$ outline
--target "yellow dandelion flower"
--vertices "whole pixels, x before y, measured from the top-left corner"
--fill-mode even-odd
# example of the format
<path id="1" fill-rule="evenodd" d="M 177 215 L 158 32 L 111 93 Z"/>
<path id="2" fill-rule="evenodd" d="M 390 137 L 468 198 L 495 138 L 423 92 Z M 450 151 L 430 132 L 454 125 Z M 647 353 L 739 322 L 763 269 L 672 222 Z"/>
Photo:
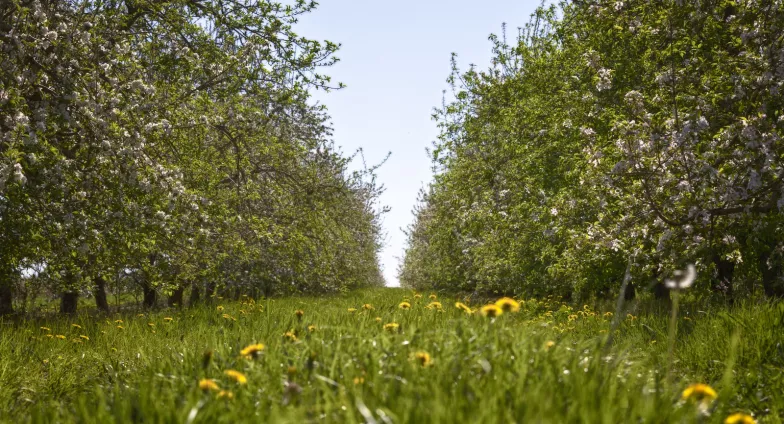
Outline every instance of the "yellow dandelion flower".
<path id="1" fill-rule="evenodd" d="M 726 424 L 756 424 L 756 420 L 751 416 L 744 413 L 736 413 L 727 417 L 724 422 Z"/>
<path id="2" fill-rule="evenodd" d="M 204 391 L 215 391 L 220 390 L 219 386 L 218 385 L 214 380 L 208 379 L 201 379 L 199 382 L 199 388 Z"/>
<path id="3" fill-rule="evenodd" d="M 426 306 L 426 309 L 437 310 L 441 310 L 442 308 L 442 304 L 440 303 L 441 302 L 433 301 Z"/>
<path id="4" fill-rule="evenodd" d="M 293 342 L 297 341 L 297 337 L 295 333 L 291 331 L 287 331 L 287 332 L 283 334 L 284 339 Z"/>
<path id="5" fill-rule="evenodd" d="M 432 359 L 429 353 L 423 351 L 419 351 L 414 354 L 414 358 L 416 362 L 418 362 L 421 366 L 426 367 L 432 364 Z"/>
<path id="6" fill-rule="evenodd" d="M 80 335 L 79 337 L 84 340 L 90 341 L 89 340 L 91 339 L 86 335 Z"/>
<path id="7" fill-rule="evenodd" d="M 162 319 L 166 322 L 170 322 L 173 321 L 173 318 L 171 317 L 165 317 Z"/>
<path id="8" fill-rule="evenodd" d="M 713 388 L 706 384 L 698 383 L 688 386 L 682 393 L 682 400 L 691 400 L 698 401 L 704 403 L 709 403 L 717 398 L 717 394 Z"/>
<path id="9" fill-rule="evenodd" d="M 389 332 L 396 332 L 399 328 L 399 324 L 393 322 L 391 323 L 384 324 L 383 329 Z"/>
<path id="10" fill-rule="evenodd" d="M 66 336 L 62 335 L 56 335 L 53 337 L 63 340 L 67 339 L 66 338 Z"/>
<path id="11" fill-rule="evenodd" d="M 399 309 L 407 310 L 411 308 L 411 304 L 409 302 L 403 301 L 405 302 L 402 302 L 398 305 Z"/>
<path id="12" fill-rule="evenodd" d="M 545 348 L 549 350 L 551 348 L 557 344 L 554 341 L 550 340 L 545 343 Z"/>
<path id="13" fill-rule="evenodd" d="M 430 300 L 435 301 L 437 299 L 437 295 L 435 294 L 430 294 L 429 297 Z"/>
<path id="14" fill-rule="evenodd" d="M 602 315 L 606 318 L 609 318 L 613 316 L 613 312 L 607 312 Z"/>
<path id="15" fill-rule="evenodd" d="M 82 329 L 82 327 L 78 324 L 71 324 L 72 327 L 78 329 Z"/>
<path id="16" fill-rule="evenodd" d="M 120 330 L 124 330 L 124 327 L 120 325 L 117 325 L 116 328 Z"/>
<path id="17" fill-rule="evenodd" d="M 40 329 L 47 332 L 51 332 L 51 329 L 47 327 L 40 327 Z"/>
<path id="18" fill-rule="evenodd" d="M 353 313 L 357 311 L 357 309 L 355 308 L 349 308 L 346 310 L 350 313 Z"/>
<path id="19" fill-rule="evenodd" d="M 363 304 L 362 307 L 363 310 L 372 310 L 373 308 L 372 304 Z"/>
<path id="20" fill-rule="evenodd" d="M 632 320 L 632 321 L 637 319 L 637 317 L 629 313 L 628 315 L 627 313 L 627 319 Z"/>
<path id="21" fill-rule="evenodd" d="M 568 321 L 573 321 L 577 319 L 578 319 L 578 315 L 574 314 L 572 314 L 568 316 Z"/>
<path id="22" fill-rule="evenodd" d="M 375 320 L 376 322 L 380 323 L 382 322 L 382 318 L 380 317 L 376 317 Z"/>
<path id="23" fill-rule="evenodd" d="M 150 321 L 147 325 L 150 327 L 154 327 L 155 325 L 155 323 L 151 322 Z"/>
<path id="24" fill-rule="evenodd" d="M 122 324 L 123 322 L 123 320 L 120 319 L 113 321 L 117 324 Z"/>
<path id="25" fill-rule="evenodd" d="M 217 398 L 230 400 L 234 398 L 234 396 L 233 392 L 225 390 L 221 390 L 217 395 Z"/>
<path id="26" fill-rule="evenodd" d="M 251 358 L 255 358 L 264 350 L 265 346 L 262 344 L 254 344 L 247 346 L 240 351 L 240 355 L 244 357 Z"/>
<path id="27" fill-rule="evenodd" d="M 502 309 L 505 312 L 518 312 L 520 308 L 520 304 L 513 299 L 508 297 L 504 297 L 496 301 L 495 305 Z"/>
<path id="28" fill-rule="evenodd" d="M 46 334 L 46 337 L 51 338 L 55 337 L 51 334 Z"/>
<path id="29" fill-rule="evenodd" d="M 216 310 L 220 312 L 223 311 L 224 311 L 224 307 L 222 305 L 218 305 L 216 308 Z"/>
<path id="30" fill-rule="evenodd" d="M 416 299 L 421 299 L 422 297 L 422 295 L 420 294 L 415 294 L 414 297 Z"/>
<path id="31" fill-rule="evenodd" d="M 302 318 L 304 314 L 304 310 L 303 310 L 299 309 L 301 310 L 297 310 L 293 313 L 299 318 Z"/>
<path id="32" fill-rule="evenodd" d="M 137 317 L 141 318 L 145 316 L 145 314 L 141 313 L 139 313 L 138 315 L 137 313 Z"/>
<path id="33" fill-rule="evenodd" d="M 225 371 L 224 370 L 224 374 L 232 379 L 239 384 L 245 384 L 247 383 L 247 379 L 245 375 L 238 371 L 230 369 Z"/>
<path id="34" fill-rule="evenodd" d="M 309 332 L 315 332 L 317 329 L 318 328 L 314 325 L 310 325 L 307 327 Z"/>
<path id="35" fill-rule="evenodd" d="M 469 306 L 465 304 L 460 302 L 456 302 L 455 305 L 456 308 L 461 310 L 468 314 L 472 314 L 474 312 L 473 311 Z"/>
<path id="36" fill-rule="evenodd" d="M 495 317 L 499 316 L 503 313 L 503 309 L 502 309 L 498 306 L 494 304 L 484 305 L 480 310 L 480 312 L 483 316 L 490 317 Z"/>
<path id="37" fill-rule="evenodd" d="M 364 377 L 355 377 L 353 380 L 353 384 L 355 385 L 359 385 L 364 383 L 365 381 Z"/>

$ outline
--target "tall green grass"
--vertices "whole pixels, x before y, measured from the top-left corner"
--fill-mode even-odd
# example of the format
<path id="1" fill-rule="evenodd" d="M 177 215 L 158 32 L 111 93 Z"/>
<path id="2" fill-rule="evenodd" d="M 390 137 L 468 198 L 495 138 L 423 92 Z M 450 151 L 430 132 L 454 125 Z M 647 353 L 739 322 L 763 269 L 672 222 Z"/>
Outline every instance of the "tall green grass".
<path id="1" fill-rule="evenodd" d="M 730 308 L 682 304 L 672 364 L 668 360 L 668 315 L 640 305 L 629 314 L 606 314 L 581 305 L 569 306 L 550 300 L 524 302 L 519 313 L 506 313 L 495 319 L 465 313 L 454 307 L 455 299 L 441 299 L 443 311 L 424 308 L 431 300 L 400 289 L 378 289 L 329 298 L 289 298 L 240 303 L 217 299 L 204 307 L 97 318 L 85 315 L 68 319 L 55 316 L 19 322 L 3 321 L 0 342 L 0 420 L 8 422 L 348 422 L 393 423 L 412 422 L 598 422 L 692 422 L 719 423 L 735 411 L 753 414 L 758 422 L 779 423 L 784 412 L 784 304 L 777 302 L 744 303 Z M 717 400 L 705 405 L 680 399 L 682 391 L 691 383 L 709 383 L 718 393 Z M 212 379 L 234 398 L 219 398 L 217 392 L 199 390 L 200 379 Z M 255 359 L 242 358 L 238 352 L 251 343 L 264 343 L 263 353 Z M 241 386 L 223 374 L 229 368 L 245 373 L 248 383 Z M 426 367 L 412 357 L 418 352 L 428 352 L 433 362 Z M 410 311 L 397 308 L 405 297 L 413 303 Z M 397 332 L 384 331 L 384 323 L 399 323 Z M 289 330 L 298 335 L 295 342 L 282 337 Z M 667 369 L 672 367 L 674 377 L 668 382 Z M 305 311 L 301 320 L 293 313 L 299 309 Z"/>

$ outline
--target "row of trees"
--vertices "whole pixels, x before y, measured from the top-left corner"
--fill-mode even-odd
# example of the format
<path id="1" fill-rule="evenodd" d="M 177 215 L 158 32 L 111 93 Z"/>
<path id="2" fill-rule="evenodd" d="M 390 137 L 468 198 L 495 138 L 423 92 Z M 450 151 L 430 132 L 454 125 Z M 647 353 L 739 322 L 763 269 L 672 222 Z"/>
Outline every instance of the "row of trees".
<path id="1" fill-rule="evenodd" d="M 453 101 L 434 113 L 442 132 L 432 151 L 436 179 L 422 195 L 400 273 L 402 284 L 418 288 L 454 289 L 586 297 L 609 293 L 618 289 L 628 267 L 637 287 L 652 287 L 659 298 L 668 295 L 660 283 L 669 271 L 694 262 L 699 270 L 698 288 L 729 297 L 762 289 L 767 295 L 784 295 L 783 257 L 784 249 L 784 139 L 784 4 L 779 0 L 626 1 L 574 0 L 539 9 L 513 45 L 494 37 L 494 64 L 489 70 L 452 71 Z"/>
<path id="2" fill-rule="evenodd" d="M 346 170 L 351 159 L 334 147 L 325 109 L 309 100 L 309 90 L 339 88 L 318 70 L 335 62 L 336 44 L 305 39 L 291 30 L 299 15 L 313 11 L 315 3 L 302 0 L 286 4 L 264 1 L 228 0 L 11 0 L 0 3 L 0 313 L 13 312 L 14 288 L 24 271 L 37 270 L 36 279 L 50 292 L 62 296 L 61 311 L 74 313 L 79 292 L 94 291 L 99 308 L 108 309 L 104 285 L 124 275 L 135 275 L 147 305 L 154 305 L 158 294 L 168 294 L 181 305 L 183 289 L 190 286 L 195 300 L 203 289 L 214 292 L 216 285 L 263 294 L 297 291 L 329 291 L 383 284 L 376 257 L 380 244 L 378 194 L 373 167 L 357 173 Z"/>

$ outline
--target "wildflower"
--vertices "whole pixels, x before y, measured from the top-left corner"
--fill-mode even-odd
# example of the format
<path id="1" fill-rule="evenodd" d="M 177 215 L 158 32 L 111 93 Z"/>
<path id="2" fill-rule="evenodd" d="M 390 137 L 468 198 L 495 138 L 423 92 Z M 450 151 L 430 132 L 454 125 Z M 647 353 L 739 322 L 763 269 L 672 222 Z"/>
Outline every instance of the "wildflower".
<path id="1" fill-rule="evenodd" d="M 717 394 L 713 388 L 706 384 L 699 383 L 688 386 L 682 393 L 682 400 L 693 400 L 698 401 L 702 403 L 709 403 L 714 400 L 717 396 Z"/>
<path id="2" fill-rule="evenodd" d="M 430 293 L 429 298 L 431 301 L 435 301 L 437 299 L 437 295 L 435 294 L 431 294 Z"/>
<path id="3" fill-rule="evenodd" d="M 696 278 L 696 270 L 694 264 L 689 264 L 685 270 L 678 270 L 673 273 L 673 279 L 665 279 L 665 286 L 672 290 L 680 290 L 688 288 L 693 284 Z"/>
<path id="4" fill-rule="evenodd" d="M 422 297 L 422 295 L 420 294 L 415 294 L 414 297 L 416 299 L 421 299 Z"/>
<path id="5" fill-rule="evenodd" d="M 66 336 L 62 335 L 55 335 L 55 337 L 62 340 L 66 339 Z"/>
<path id="6" fill-rule="evenodd" d="M 362 307 L 363 310 L 372 310 L 373 308 L 374 307 L 370 304 L 363 304 Z"/>
<path id="7" fill-rule="evenodd" d="M 456 308 L 461 310 L 468 314 L 472 314 L 474 311 L 468 306 L 460 302 L 456 302 L 455 305 Z"/>
<path id="8" fill-rule="evenodd" d="M 633 321 L 637 319 L 637 317 L 629 313 L 628 315 L 627 313 L 627 319 L 631 320 Z"/>
<path id="9" fill-rule="evenodd" d="M 229 400 L 234 398 L 234 396 L 233 392 L 225 390 L 221 390 L 217 395 L 217 397 L 222 399 L 224 398 Z"/>
<path id="10" fill-rule="evenodd" d="M 220 390 L 219 386 L 217 384 L 214 380 L 208 379 L 201 379 L 199 382 L 199 388 L 204 391 L 215 391 Z"/>
<path id="11" fill-rule="evenodd" d="M 293 342 L 297 341 L 297 337 L 294 332 L 290 331 L 286 331 L 288 332 L 284 333 L 283 337 L 289 341 Z"/>
<path id="12" fill-rule="evenodd" d="M 137 317 L 141 318 L 145 316 L 145 314 L 141 313 L 136 315 L 138 316 Z"/>
<path id="13" fill-rule="evenodd" d="M 736 413 L 727 417 L 724 422 L 726 424 L 756 424 L 756 422 L 752 416 L 742 413 Z"/>
<path id="14" fill-rule="evenodd" d="M 248 346 L 247 346 L 240 351 L 240 355 L 247 358 L 255 358 L 264 350 L 265 346 L 262 344 L 253 344 Z"/>
<path id="15" fill-rule="evenodd" d="M 375 321 L 379 323 L 382 322 L 382 318 L 381 317 L 377 317 L 376 316 Z"/>
<path id="16" fill-rule="evenodd" d="M 124 327 L 120 325 L 117 325 L 116 328 L 120 330 L 124 330 Z"/>
<path id="17" fill-rule="evenodd" d="M 117 348 L 113 347 L 111 349 L 112 352 L 117 352 L 118 350 Z"/>
<path id="18" fill-rule="evenodd" d="M 239 384 L 245 384 L 247 383 L 247 379 L 245 375 L 238 371 L 230 369 L 231 370 L 227 370 L 223 373 L 235 381 Z"/>
<path id="19" fill-rule="evenodd" d="M 555 346 L 556 343 L 554 341 L 550 340 L 545 343 L 545 348 L 548 350 L 554 346 Z"/>
<path id="20" fill-rule="evenodd" d="M 578 319 L 578 315 L 574 314 L 572 314 L 568 316 L 568 321 L 573 321 L 577 319 Z"/>
<path id="21" fill-rule="evenodd" d="M 216 309 L 220 312 L 224 310 L 224 307 L 222 305 L 218 305 Z"/>
<path id="22" fill-rule="evenodd" d="M 346 310 L 350 313 L 353 313 L 357 311 L 357 309 L 355 308 L 349 308 Z"/>
<path id="23" fill-rule="evenodd" d="M 604 317 L 607 318 L 609 318 L 613 316 L 613 313 L 611 312 L 606 312 L 605 314 L 604 312 Z"/>
<path id="24" fill-rule="evenodd" d="M 150 327 L 154 327 L 155 325 L 155 323 L 151 322 L 150 321 L 147 325 Z"/>
<path id="25" fill-rule="evenodd" d="M 90 340 L 88 336 L 86 335 L 80 335 L 79 337 L 84 340 L 90 341 L 88 340 Z"/>
<path id="26" fill-rule="evenodd" d="M 120 319 L 113 321 L 117 324 L 122 324 L 123 322 L 123 320 Z"/>
<path id="27" fill-rule="evenodd" d="M 228 314 L 223 314 L 222 316 L 224 319 L 236 321 L 236 318 L 235 318 Z"/>
<path id="28" fill-rule="evenodd" d="M 53 335 L 51 334 L 46 334 L 46 337 L 51 338 L 53 338 Z"/>
<path id="29" fill-rule="evenodd" d="M 47 327 L 40 327 L 40 329 L 47 332 L 51 332 L 51 329 Z"/>
<path id="30" fill-rule="evenodd" d="M 508 297 L 504 297 L 496 301 L 495 305 L 502 309 L 505 312 L 518 312 L 520 308 L 520 304 L 513 299 Z"/>
<path id="31" fill-rule="evenodd" d="M 391 323 L 384 324 L 383 329 L 390 332 L 396 332 L 399 328 L 399 324 L 393 322 Z"/>
<path id="32" fill-rule="evenodd" d="M 408 302 L 404 302 L 406 301 L 402 302 L 398 305 L 399 309 L 407 310 L 411 308 L 411 304 Z"/>
<path id="33" fill-rule="evenodd" d="M 355 377 L 353 380 L 353 384 L 356 385 L 363 384 L 365 381 L 364 377 Z"/>
<path id="34" fill-rule="evenodd" d="M 309 332 L 311 332 L 311 333 L 316 331 L 317 329 L 318 328 L 314 325 L 310 325 L 307 327 Z"/>
<path id="35" fill-rule="evenodd" d="M 299 318 L 302 318 L 304 314 L 304 311 L 300 309 L 295 311 L 295 315 Z"/>
<path id="36" fill-rule="evenodd" d="M 81 329 L 82 327 L 78 324 L 71 324 L 72 327 L 77 329 Z"/>
<path id="37" fill-rule="evenodd" d="M 170 322 L 173 321 L 173 318 L 171 317 L 165 317 L 162 319 L 166 322 Z"/>
<path id="38" fill-rule="evenodd" d="M 426 367 L 430 365 L 431 365 L 432 361 L 431 355 L 426 352 L 422 351 L 414 353 L 414 357 L 415 361 L 419 363 L 421 366 Z"/>
<path id="39" fill-rule="evenodd" d="M 440 310 L 442 309 L 442 305 L 440 302 L 434 301 L 432 302 L 426 306 L 427 309 Z"/>
<path id="40" fill-rule="evenodd" d="M 502 309 L 498 306 L 494 304 L 484 305 L 480 310 L 480 313 L 484 316 L 491 317 L 495 317 L 499 316 L 503 313 L 503 309 Z"/>

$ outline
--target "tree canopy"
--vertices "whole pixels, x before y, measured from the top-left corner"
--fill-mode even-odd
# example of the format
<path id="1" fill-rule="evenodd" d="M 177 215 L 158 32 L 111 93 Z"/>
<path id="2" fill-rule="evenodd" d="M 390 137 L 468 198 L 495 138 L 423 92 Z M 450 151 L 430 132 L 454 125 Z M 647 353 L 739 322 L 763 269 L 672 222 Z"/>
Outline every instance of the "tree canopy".
<path id="1" fill-rule="evenodd" d="M 770 295 L 784 295 L 782 278 L 784 177 L 784 96 L 784 5 L 779 1 L 597 1 L 570 1 L 539 9 L 514 43 L 493 36 L 494 60 L 490 69 L 461 72 L 455 65 L 450 80 L 455 98 L 434 113 L 442 132 L 431 153 L 436 173 L 433 183 L 423 192 L 400 273 L 402 284 L 414 287 L 587 297 L 618 289 L 627 269 L 639 287 L 652 285 L 661 296 L 661 285 L 648 284 L 686 263 L 696 263 L 704 291 L 731 297 L 738 292 L 750 293 L 760 288 Z"/>

